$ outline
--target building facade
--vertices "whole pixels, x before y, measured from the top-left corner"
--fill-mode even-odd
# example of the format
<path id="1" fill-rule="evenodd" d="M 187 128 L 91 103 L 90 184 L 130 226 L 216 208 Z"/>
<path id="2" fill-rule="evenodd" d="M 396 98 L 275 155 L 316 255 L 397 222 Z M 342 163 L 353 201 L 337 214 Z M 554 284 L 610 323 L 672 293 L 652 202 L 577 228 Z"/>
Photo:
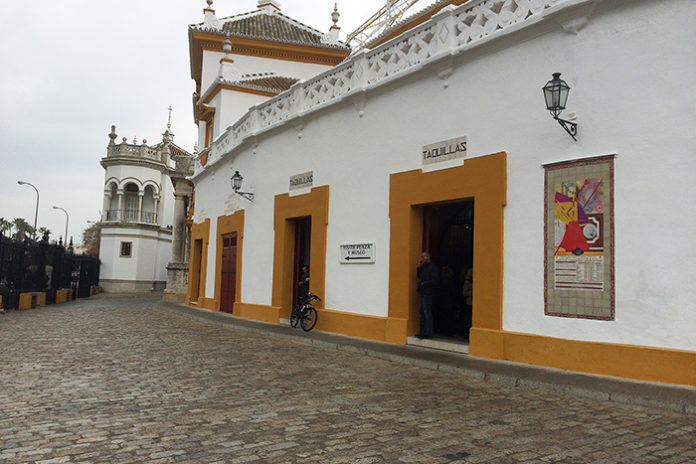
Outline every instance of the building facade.
<path id="1" fill-rule="evenodd" d="M 192 156 L 173 143 L 173 136 L 168 127 L 163 136 L 162 142 L 152 146 L 147 146 L 147 141 L 128 143 L 124 137 L 121 143 L 116 143 L 117 135 L 112 125 L 107 154 L 100 162 L 105 171 L 104 194 L 100 247 L 100 284 L 106 292 L 143 292 L 164 290 L 167 282 L 167 265 L 172 261 L 174 224 L 184 221 L 175 221 L 175 204 L 186 201 L 185 197 L 190 194 L 191 188 L 185 186 L 190 183 L 182 178 L 191 172 L 186 170 L 187 160 L 190 169 Z M 175 249 L 183 257 L 185 250 L 178 235 Z M 177 179 L 181 185 L 175 190 Z"/>
<path id="2" fill-rule="evenodd" d="M 411 28 L 314 76 L 308 77 L 240 114 L 233 97 L 213 103 L 215 127 L 192 175 L 196 193 L 190 252 L 188 304 L 273 323 L 288 317 L 296 298 L 298 267 L 310 265 L 310 291 L 321 297 L 317 329 L 395 343 L 406 343 L 419 329 L 416 269 L 422 250 L 430 252 L 441 274 L 435 309 L 436 334 L 468 340 L 470 354 L 593 373 L 696 386 L 696 293 L 689 274 L 695 263 L 689 239 L 696 234 L 696 220 L 682 211 L 695 195 L 688 177 L 695 167 L 694 96 L 686 84 L 696 78 L 692 47 L 696 34 L 689 23 L 696 6 L 688 0 L 658 2 L 613 0 L 481 0 L 446 6 L 418 21 L 409 18 Z M 201 48 L 192 40 L 192 73 L 203 76 L 202 87 L 214 85 L 213 64 L 221 71 L 230 55 Z M 570 88 L 567 109 L 556 121 L 546 108 L 542 89 L 557 71 Z M 243 176 L 241 191 L 252 195 L 243 196 L 231 188 L 230 179 L 236 172 Z M 196 100 L 197 112 L 205 104 L 209 90 Z M 219 32 L 216 40 L 223 48 L 226 34 Z M 208 126 L 199 123 L 204 144 Z M 464 295 L 469 274 L 472 294 Z"/>

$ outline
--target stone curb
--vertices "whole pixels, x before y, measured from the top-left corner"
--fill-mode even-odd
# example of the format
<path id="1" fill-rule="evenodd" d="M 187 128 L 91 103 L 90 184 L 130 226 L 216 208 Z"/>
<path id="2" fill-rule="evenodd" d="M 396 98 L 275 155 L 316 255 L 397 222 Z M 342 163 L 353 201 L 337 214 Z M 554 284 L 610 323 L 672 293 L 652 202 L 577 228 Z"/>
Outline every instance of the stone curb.
<path id="1" fill-rule="evenodd" d="M 283 325 L 260 322 L 182 304 L 159 301 L 158 307 L 174 311 L 177 315 L 198 321 L 301 343 L 336 349 L 403 364 L 455 374 L 504 386 L 603 401 L 610 401 L 635 406 L 653 408 L 680 413 L 696 415 L 696 387 L 667 384 L 580 373 L 512 362 L 479 358 L 464 354 L 406 345 L 399 345 L 318 331 L 306 332 Z"/>

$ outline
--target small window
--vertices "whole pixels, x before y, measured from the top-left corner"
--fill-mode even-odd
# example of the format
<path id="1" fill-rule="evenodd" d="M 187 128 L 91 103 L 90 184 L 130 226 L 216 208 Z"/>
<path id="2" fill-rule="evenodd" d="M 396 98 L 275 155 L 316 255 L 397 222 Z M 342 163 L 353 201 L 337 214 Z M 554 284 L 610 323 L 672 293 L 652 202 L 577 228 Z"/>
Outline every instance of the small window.
<path id="1" fill-rule="evenodd" d="M 122 257 L 131 257 L 132 253 L 132 242 L 121 242 L 120 255 Z"/>

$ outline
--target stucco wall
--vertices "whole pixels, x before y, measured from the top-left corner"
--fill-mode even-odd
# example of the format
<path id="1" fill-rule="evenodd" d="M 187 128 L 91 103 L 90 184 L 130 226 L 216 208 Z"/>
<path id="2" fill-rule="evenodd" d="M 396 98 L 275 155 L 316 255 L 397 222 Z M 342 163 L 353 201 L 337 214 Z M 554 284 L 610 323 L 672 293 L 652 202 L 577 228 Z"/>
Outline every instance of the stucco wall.
<path id="1" fill-rule="evenodd" d="M 696 218 L 688 213 L 694 205 L 694 189 L 690 178 L 696 167 L 694 98 L 686 83 L 696 81 L 692 44 L 696 42 L 696 32 L 690 23 L 696 8 L 689 0 L 604 2 L 596 8 L 588 24 L 576 34 L 566 33 L 556 21 L 542 22 L 454 57 L 453 72 L 447 83 L 436 75 L 444 68 L 442 62 L 368 92 L 363 118 L 352 101 L 344 101 L 259 137 L 255 155 L 247 145 L 196 179 L 196 223 L 211 217 L 206 296 L 213 298 L 215 267 L 215 218 L 239 207 L 246 209 L 243 257 L 242 301 L 270 305 L 273 262 L 273 196 L 288 192 L 288 177 L 314 170 L 314 186 L 330 185 L 330 201 L 326 264 L 326 308 L 380 316 L 387 316 L 389 231 L 388 199 L 389 174 L 421 168 L 420 150 L 423 145 L 466 134 L 470 157 L 507 151 L 507 205 L 504 212 L 503 330 L 570 339 L 696 350 L 696 312 L 692 310 L 696 294 L 690 278 L 694 264 L 691 241 L 696 234 Z M 544 316 L 544 163 L 615 153 L 616 320 L 608 322 Z M 578 114 L 579 136 L 575 143 L 545 111 L 541 88 L 557 70 L 572 88 L 568 108 Z M 337 260 L 340 243 L 375 241 L 377 253 L 375 265 L 340 265 Z M 228 179 L 236 169 L 245 176 L 244 189 L 256 194 L 253 204 L 232 195 Z"/>

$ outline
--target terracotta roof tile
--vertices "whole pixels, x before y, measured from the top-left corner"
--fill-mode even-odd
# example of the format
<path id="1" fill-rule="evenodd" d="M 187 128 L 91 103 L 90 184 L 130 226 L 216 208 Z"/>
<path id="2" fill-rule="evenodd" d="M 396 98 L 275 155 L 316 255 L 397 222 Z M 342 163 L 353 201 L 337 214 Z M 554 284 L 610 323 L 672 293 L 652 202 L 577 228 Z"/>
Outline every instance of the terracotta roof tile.
<path id="1" fill-rule="evenodd" d="M 233 37 L 241 37 L 297 44 L 322 48 L 329 48 L 350 50 L 349 46 L 342 42 L 331 44 L 321 42 L 324 33 L 291 18 L 279 12 L 269 14 L 263 11 L 255 11 L 225 18 L 220 18 L 220 22 L 223 24 L 220 33 L 228 33 Z M 192 25 L 193 28 L 213 32 L 209 29 L 204 29 L 202 24 Z"/>
<path id="2" fill-rule="evenodd" d="M 237 82 L 236 85 L 243 87 L 279 93 L 289 89 L 294 84 L 299 81 L 299 79 L 272 75 L 270 76 L 261 76 L 255 77 L 247 76 L 243 79 Z"/>

